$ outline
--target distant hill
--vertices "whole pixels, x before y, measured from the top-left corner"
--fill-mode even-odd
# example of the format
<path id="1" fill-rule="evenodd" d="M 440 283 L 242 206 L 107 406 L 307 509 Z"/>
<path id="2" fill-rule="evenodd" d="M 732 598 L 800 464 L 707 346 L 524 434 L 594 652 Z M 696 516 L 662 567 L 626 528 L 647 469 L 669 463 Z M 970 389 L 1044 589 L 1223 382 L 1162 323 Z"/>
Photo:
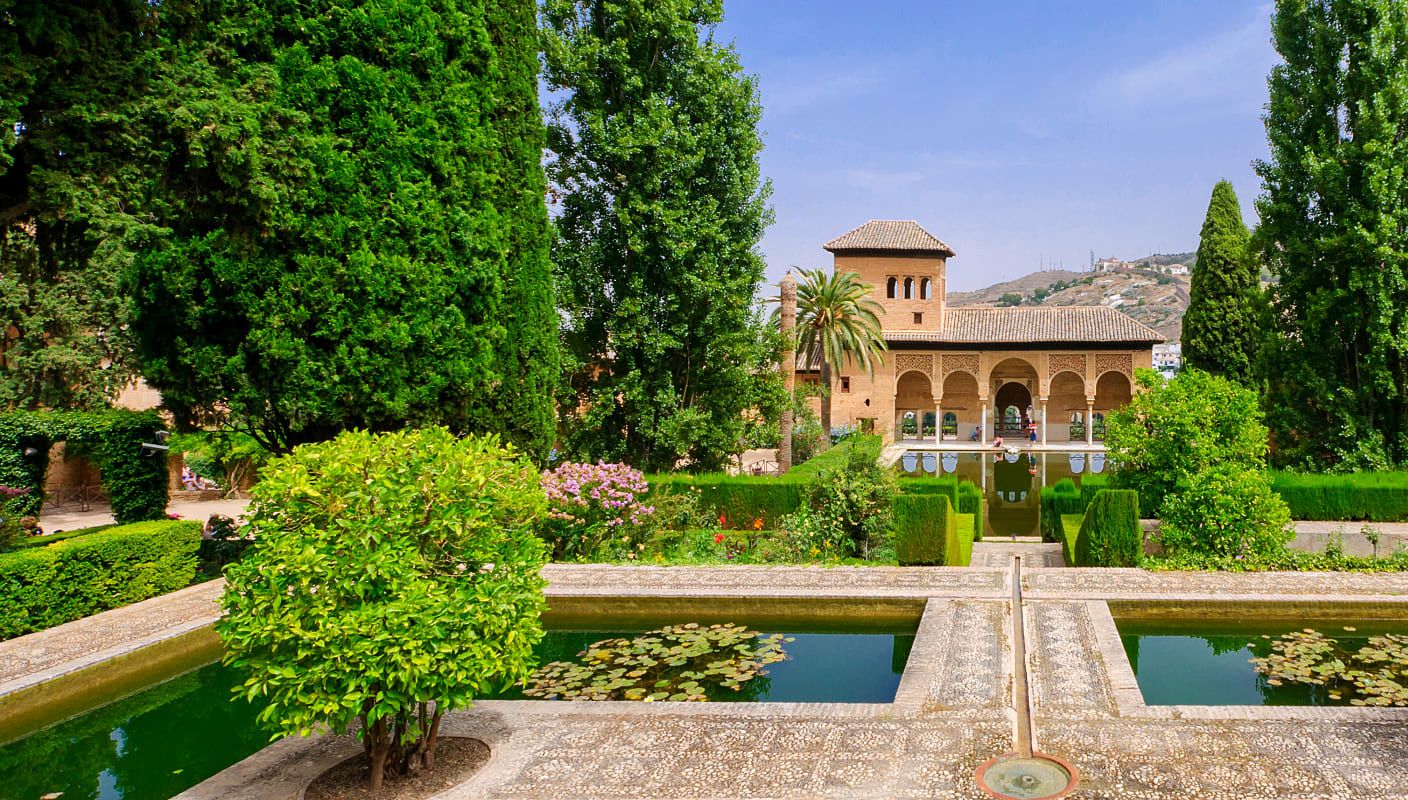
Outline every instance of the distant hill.
<path id="1" fill-rule="evenodd" d="M 1099 273 L 1058 270 L 1041 271 L 971 292 L 950 292 L 948 299 L 951 306 L 1058 306 L 1103 305 L 1117 308 L 1164 335 L 1171 343 L 1181 337 L 1181 321 L 1189 301 L 1189 275 L 1174 276 L 1144 268 L 1132 268 Z M 1180 263 L 1191 267 L 1196 254 L 1181 254 L 1149 256 L 1129 262 L 1132 266 L 1157 268 Z"/>

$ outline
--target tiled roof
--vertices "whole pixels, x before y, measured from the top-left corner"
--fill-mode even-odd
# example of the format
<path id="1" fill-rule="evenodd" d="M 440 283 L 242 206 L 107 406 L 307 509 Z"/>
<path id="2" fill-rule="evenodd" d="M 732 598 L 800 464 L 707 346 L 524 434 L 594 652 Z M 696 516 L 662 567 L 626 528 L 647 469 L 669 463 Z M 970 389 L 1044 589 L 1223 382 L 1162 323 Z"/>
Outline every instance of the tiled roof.
<path id="1" fill-rule="evenodd" d="M 945 310 L 944 329 L 936 331 L 885 331 L 885 339 L 891 342 L 969 343 L 982 345 L 1052 343 L 1162 343 L 1165 339 L 1162 335 L 1118 310 L 1103 306 L 1032 308 L 949 308 Z"/>
<path id="2" fill-rule="evenodd" d="M 848 251 L 896 251 L 933 254 L 947 258 L 953 257 L 954 253 L 949 246 L 925 230 L 916 221 L 886 220 L 871 220 L 863 225 L 827 243 L 823 248 L 833 253 Z"/>

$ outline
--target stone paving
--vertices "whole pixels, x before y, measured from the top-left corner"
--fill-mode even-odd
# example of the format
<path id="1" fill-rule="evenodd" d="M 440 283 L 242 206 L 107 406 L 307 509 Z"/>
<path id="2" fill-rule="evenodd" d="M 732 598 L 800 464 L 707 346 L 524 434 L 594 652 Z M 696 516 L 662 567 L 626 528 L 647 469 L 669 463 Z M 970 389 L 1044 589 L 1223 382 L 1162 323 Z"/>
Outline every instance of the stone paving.
<path id="1" fill-rule="evenodd" d="M 966 569 L 556 566 L 547 569 L 549 599 L 635 597 L 643 608 L 669 597 L 793 600 L 819 604 L 865 598 L 923 603 L 925 609 L 899 691 L 891 704 L 733 704 L 485 702 L 447 719 L 446 733 L 481 737 L 494 751 L 485 769 L 441 798 L 613 798 L 983 798 L 971 778 L 979 763 L 1013 748 L 1018 709 L 1013 696 L 1012 585 L 1010 569 L 995 566 L 1005 545 L 983 548 L 992 566 Z M 1073 761 L 1083 774 L 1075 799 L 1268 798 L 1408 799 L 1408 710 L 1144 707 L 1105 602 L 1160 602 L 1183 606 L 1220 602 L 1353 600 L 1408 617 L 1408 574 L 1200 574 L 1037 568 L 1023 571 L 1022 581 L 1033 733 L 1038 749 Z M 213 616 L 218 581 L 0 645 L 0 681 L 62 669 L 66 656 L 92 660 L 108 650 Z M 187 799 L 297 798 L 309 779 L 360 749 L 346 736 L 283 740 L 180 796 Z"/>

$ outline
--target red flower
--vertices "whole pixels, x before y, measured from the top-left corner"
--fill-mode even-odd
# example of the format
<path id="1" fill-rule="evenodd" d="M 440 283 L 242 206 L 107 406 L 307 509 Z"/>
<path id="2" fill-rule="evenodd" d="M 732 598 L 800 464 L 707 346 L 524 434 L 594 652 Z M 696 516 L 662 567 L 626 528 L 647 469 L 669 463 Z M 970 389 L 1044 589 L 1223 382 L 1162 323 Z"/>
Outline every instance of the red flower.
<path id="1" fill-rule="evenodd" d="M 725 515 L 721 514 L 719 517 L 719 523 L 721 527 L 726 527 L 727 523 Z"/>
<path id="2" fill-rule="evenodd" d="M 760 531 L 763 527 L 763 520 L 760 518 L 756 518 L 753 526 L 755 531 Z"/>
<path id="3" fill-rule="evenodd" d="M 714 542 L 717 544 L 722 543 L 726 536 L 722 533 L 717 533 L 714 538 Z"/>

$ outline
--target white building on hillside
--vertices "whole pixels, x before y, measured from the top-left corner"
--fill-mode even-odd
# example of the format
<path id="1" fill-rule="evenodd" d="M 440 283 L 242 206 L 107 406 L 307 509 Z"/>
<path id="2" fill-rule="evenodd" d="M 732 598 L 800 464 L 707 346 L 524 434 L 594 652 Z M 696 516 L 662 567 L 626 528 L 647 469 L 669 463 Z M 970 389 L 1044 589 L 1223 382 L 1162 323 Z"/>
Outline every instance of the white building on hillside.
<path id="1" fill-rule="evenodd" d="M 1181 370 L 1182 362 L 1181 343 L 1156 344 L 1153 348 L 1153 368 L 1159 372 L 1167 378 L 1172 378 Z"/>

